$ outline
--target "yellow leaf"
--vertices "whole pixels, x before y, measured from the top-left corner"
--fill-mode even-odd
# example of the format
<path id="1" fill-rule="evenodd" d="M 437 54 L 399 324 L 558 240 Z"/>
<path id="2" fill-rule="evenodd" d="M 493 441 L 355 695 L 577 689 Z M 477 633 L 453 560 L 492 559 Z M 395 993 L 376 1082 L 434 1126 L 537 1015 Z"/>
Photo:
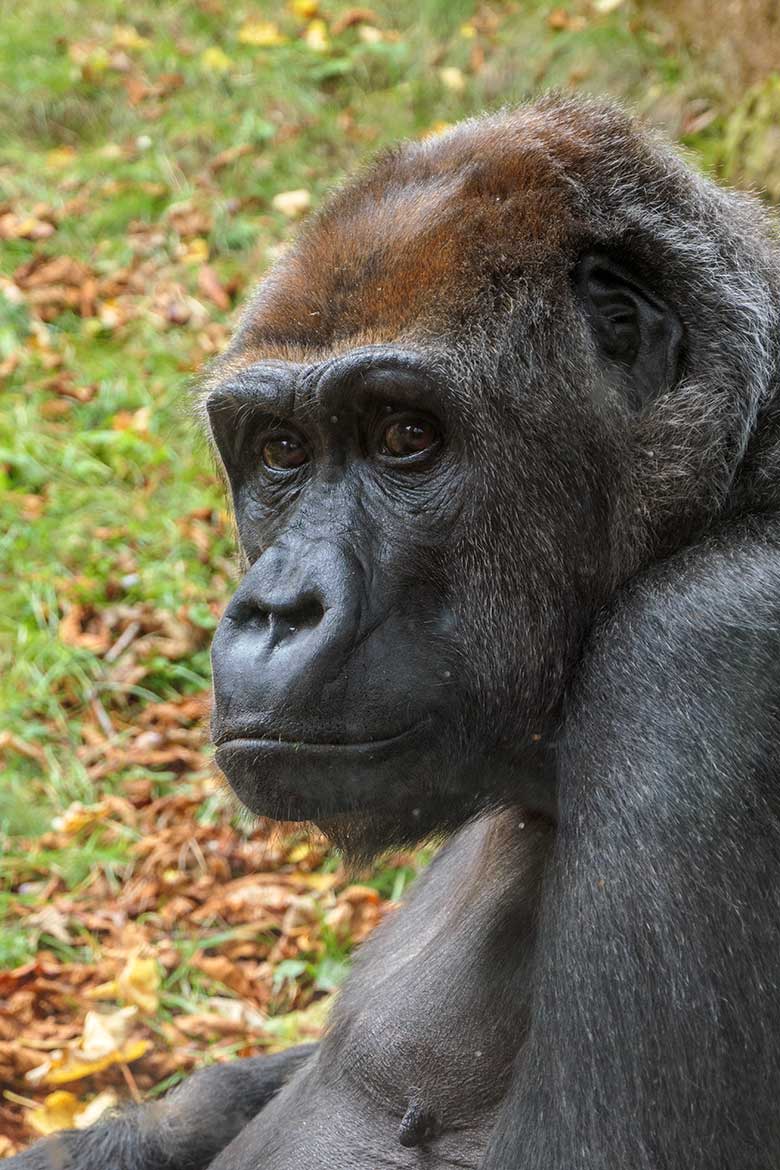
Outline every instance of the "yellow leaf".
<path id="1" fill-rule="evenodd" d="M 469 22 L 465 22 L 460 27 L 460 35 L 465 39 L 473 39 L 476 35 L 476 29 L 473 23 Z"/>
<path id="2" fill-rule="evenodd" d="M 333 996 L 330 995 L 315 1001 L 307 1008 L 290 1012 L 282 1016 L 272 1017 L 264 1021 L 264 1031 L 274 1037 L 275 1042 L 273 1046 L 275 1050 L 280 1050 L 319 1036 L 326 1025 L 328 1015 L 332 1004 Z"/>
<path id="3" fill-rule="evenodd" d="M 241 43 L 257 47 L 274 47 L 286 43 L 287 39 L 279 30 L 278 26 L 272 21 L 250 21 L 243 25 L 238 34 L 238 39 Z"/>
<path id="4" fill-rule="evenodd" d="M 84 994 L 91 1001 L 118 1000 L 138 1008 L 147 1015 L 152 1015 L 158 1010 L 160 980 L 158 966 L 154 958 L 142 958 L 136 951 L 128 959 L 123 969 L 117 978 L 88 989 Z"/>
<path id="5" fill-rule="evenodd" d="M 119 987 L 116 978 L 87 989 L 83 993 L 86 998 L 92 1001 L 98 1001 L 119 999 Z"/>
<path id="6" fill-rule="evenodd" d="M 85 1078 L 116 1064 L 128 1063 L 141 1057 L 151 1047 L 148 1040 L 127 1040 L 127 1034 L 138 1011 L 137 1006 L 130 1006 L 106 1014 L 90 1011 L 86 1013 L 80 1045 L 64 1050 L 53 1051 L 43 1064 L 29 1071 L 26 1075 L 28 1082 L 55 1085 L 67 1083 Z"/>
<path id="7" fill-rule="evenodd" d="M 361 41 L 366 44 L 373 45 L 381 43 L 384 39 L 384 35 L 380 29 L 370 25 L 365 24 L 361 24 L 358 29 L 358 35 Z"/>
<path id="8" fill-rule="evenodd" d="M 194 265 L 200 265 L 206 262 L 209 257 L 209 246 L 207 240 L 201 237 L 195 237 L 189 243 L 182 257 L 184 263 Z"/>
<path id="9" fill-rule="evenodd" d="M 332 889 L 337 883 L 339 879 L 337 874 L 326 874 L 318 872 L 299 875 L 300 883 L 309 888 L 323 892 Z"/>
<path id="10" fill-rule="evenodd" d="M 308 26 L 304 35 L 305 42 L 310 49 L 317 52 L 325 52 L 329 47 L 329 41 L 327 25 L 324 20 L 318 19 L 314 19 Z"/>
<path id="11" fill-rule="evenodd" d="M 130 956 L 117 981 L 120 998 L 125 1002 L 136 1006 L 147 1015 L 152 1015 L 157 1011 L 159 1004 L 159 996 L 160 978 L 157 963 L 154 958 L 143 958 L 137 953 Z"/>
<path id="12" fill-rule="evenodd" d="M 232 67 L 232 61 L 222 49 L 216 46 L 212 46 L 203 51 L 200 58 L 200 61 L 203 68 L 210 72 L 226 72 Z"/>
<path id="13" fill-rule="evenodd" d="M 310 21 L 318 14 L 319 8 L 318 0 L 290 0 L 289 8 L 298 21 L 305 22 Z"/>
<path id="14" fill-rule="evenodd" d="M 442 133 L 443 133 L 452 128 L 453 123 L 442 120 L 437 120 L 421 134 L 422 139 Z"/>
<path id="15" fill-rule="evenodd" d="M 48 151 L 46 155 L 46 165 L 54 169 L 59 169 L 68 165 L 76 158 L 76 151 L 74 147 L 65 145 Z"/>
<path id="16" fill-rule="evenodd" d="M 118 48 L 129 50 L 147 48 L 150 43 L 148 39 L 140 35 L 135 28 L 129 25 L 118 25 L 113 29 L 112 36 L 113 44 Z"/>
<path id="17" fill-rule="evenodd" d="M 100 803 L 89 806 L 85 806 L 77 801 L 72 803 L 62 814 L 53 818 L 52 823 L 52 829 L 71 835 L 76 835 L 83 828 L 103 820 L 109 815 L 110 807 L 108 803 Z"/>
<path id="18" fill-rule="evenodd" d="M 311 850 L 309 843 L 303 842 L 293 847 L 288 854 L 288 861 L 294 864 L 300 862 L 308 856 Z"/>
<path id="19" fill-rule="evenodd" d="M 439 70 L 439 76 L 442 83 L 446 88 L 456 93 L 461 93 L 464 91 L 466 84 L 465 78 L 461 70 L 455 67 L 446 67 Z"/>
<path id="20" fill-rule="evenodd" d="M 118 1103 L 117 1094 L 111 1089 L 106 1089 L 96 1095 L 77 1112 L 74 1120 L 76 1129 L 86 1129 L 100 1119 L 105 1112 L 116 1107 Z"/>
<path id="21" fill-rule="evenodd" d="M 118 1101 L 116 1093 L 110 1089 L 102 1091 L 85 1104 L 78 1099 L 71 1091 L 59 1089 L 48 1095 L 40 1106 L 27 1111 L 25 1116 L 28 1124 L 36 1133 L 45 1136 L 63 1129 L 75 1128 L 84 1129 L 98 1120 L 106 1111 L 115 1107 Z"/>
<path id="22" fill-rule="evenodd" d="M 97 324 L 101 327 L 109 330 L 114 328 L 120 323 L 121 317 L 119 304 L 117 300 L 113 298 L 109 298 L 100 305 L 98 311 L 98 320 Z M 85 325 L 90 323 L 88 320 Z"/>
<path id="23" fill-rule="evenodd" d="M 65 1090 L 58 1090 L 47 1095 L 42 1104 L 38 1108 L 27 1111 L 26 1119 L 31 1128 L 38 1134 L 45 1136 L 63 1129 L 73 1128 L 76 1115 L 80 1108 L 80 1103 L 75 1094 Z"/>
<path id="24" fill-rule="evenodd" d="M 79 1056 L 87 1061 L 101 1058 L 118 1050 L 125 1042 L 137 1012 L 136 1007 L 126 1007 L 110 1013 L 87 1012 L 84 1022 L 80 1048 L 76 1051 Z"/>
<path id="25" fill-rule="evenodd" d="M 80 1059 L 77 1053 L 69 1053 L 59 1061 L 52 1061 L 51 1068 L 42 1078 L 43 1083 L 53 1085 L 63 1084 L 86 1078 L 117 1064 L 130 1063 L 140 1058 L 151 1048 L 150 1041 L 140 1039 L 131 1042 L 101 1058 L 90 1061 Z"/>

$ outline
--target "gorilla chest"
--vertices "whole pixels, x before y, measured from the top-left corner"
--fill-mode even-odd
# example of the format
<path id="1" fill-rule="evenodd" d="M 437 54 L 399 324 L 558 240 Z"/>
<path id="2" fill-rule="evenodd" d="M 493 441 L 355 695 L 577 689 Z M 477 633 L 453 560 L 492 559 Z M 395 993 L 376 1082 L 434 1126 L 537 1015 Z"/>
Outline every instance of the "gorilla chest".
<path id="1" fill-rule="evenodd" d="M 483 826 L 471 826 L 448 845 L 427 872 L 407 905 L 390 916 L 364 945 L 332 1013 L 329 1029 L 316 1055 L 243 1132 L 211 1170 L 299 1170 L 307 1165 L 327 1170 L 475 1170 L 480 1165 L 527 1028 L 527 964 L 534 940 L 511 885 L 497 885 L 484 861 L 485 846 L 496 838 Z"/>
<path id="2" fill-rule="evenodd" d="M 333 1170 L 478 1170 L 509 1081 L 521 1021 L 509 1014 L 497 1028 L 495 1011 L 488 1013 L 480 996 L 467 996 L 467 990 L 428 980 L 413 988 L 401 971 L 392 971 L 376 989 L 376 999 L 371 998 L 349 1022 L 339 1017 L 313 1060 L 283 1089 L 214 1165 L 211 1170 L 298 1170 L 307 1166 Z"/>
<path id="3" fill-rule="evenodd" d="M 342 1076 L 373 1105 L 403 1120 L 398 1132 L 405 1131 L 410 1145 L 425 1144 L 421 1138 L 450 1132 L 462 1126 L 476 1126 L 499 1105 L 508 1086 L 512 1066 L 524 1025 L 519 1008 L 493 982 L 483 982 L 484 973 L 458 971 L 454 980 L 448 980 L 447 965 L 430 968 L 428 979 L 414 963 L 408 969 L 390 972 L 341 1034 L 337 1065 Z M 329 1045 L 325 1043 L 322 1059 L 327 1059 Z"/>

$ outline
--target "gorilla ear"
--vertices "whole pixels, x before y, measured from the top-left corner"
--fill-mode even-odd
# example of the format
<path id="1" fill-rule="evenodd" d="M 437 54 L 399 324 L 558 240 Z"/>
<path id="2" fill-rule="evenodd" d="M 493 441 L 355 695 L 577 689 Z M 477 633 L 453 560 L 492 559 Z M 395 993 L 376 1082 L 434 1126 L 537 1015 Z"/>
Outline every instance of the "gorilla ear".
<path id="1" fill-rule="evenodd" d="M 680 369 L 683 344 L 683 326 L 676 312 L 662 300 L 646 288 L 637 277 L 612 258 L 602 253 L 590 253 L 580 261 L 575 272 L 575 285 L 590 325 L 602 354 L 620 370 L 627 400 L 632 408 L 638 410 L 659 393 L 675 384 Z"/>

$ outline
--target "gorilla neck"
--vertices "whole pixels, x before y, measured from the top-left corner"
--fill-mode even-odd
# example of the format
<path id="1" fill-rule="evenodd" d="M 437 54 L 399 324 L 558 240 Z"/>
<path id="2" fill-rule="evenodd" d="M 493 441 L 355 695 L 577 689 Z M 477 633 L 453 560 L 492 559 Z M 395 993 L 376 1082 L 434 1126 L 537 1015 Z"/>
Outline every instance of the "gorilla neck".
<path id="1" fill-rule="evenodd" d="M 486 762 L 478 760 L 462 769 L 460 775 L 440 778 L 432 784 L 430 792 L 420 795 L 413 807 L 408 800 L 399 808 L 391 803 L 383 810 L 354 810 L 347 813 L 318 818 L 312 828 L 325 834 L 353 869 L 360 870 L 392 848 L 414 847 L 422 842 L 450 837 L 478 818 L 490 818 L 493 829 L 484 842 L 485 848 L 495 848 L 495 834 L 500 823 L 498 809 L 523 807 L 524 814 L 509 811 L 509 820 L 515 828 L 519 820 L 528 826 L 539 822 L 551 826 L 557 823 L 558 809 L 556 740 L 557 719 L 550 718 L 551 729 L 539 743 L 525 744 L 520 751 L 513 742 L 503 751 L 496 749 Z M 528 849 L 521 839 L 518 843 L 524 864 Z M 509 858 L 498 859 L 500 871 L 509 866 Z M 486 856 L 483 862 L 488 865 L 491 859 Z"/>

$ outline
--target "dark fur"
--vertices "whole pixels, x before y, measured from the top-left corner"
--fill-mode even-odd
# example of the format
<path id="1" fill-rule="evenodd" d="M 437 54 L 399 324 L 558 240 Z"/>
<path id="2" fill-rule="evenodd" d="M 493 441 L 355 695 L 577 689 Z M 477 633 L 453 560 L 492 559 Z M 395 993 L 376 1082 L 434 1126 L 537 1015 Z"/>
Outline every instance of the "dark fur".
<path id="1" fill-rule="evenodd" d="M 313 816 L 357 854 L 482 815 L 448 843 L 408 904 L 367 943 L 318 1052 L 233 1141 L 234 1123 L 207 1149 L 215 1170 L 412 1170 L 624 1170 L 770 1170 L 780 1164 L 780 797 L 776 776 L 780 711 L 780 572 L 778 359 L 780 270 L 771 227 L 753 202 L 716 188 L 612 106 L 553 97 L 527 108 L 482 119 L 387 155 L 335 196 L 262 286 L 205 389 L 212 427 L 230 481 L 248 570 L 216 643 L 217 729 L 227 773 L 250 807 Z M 251 446 L 238 454 L 236 434 L 257 415 L 258 387 L 274 379 L 278 401 L 324 445 L 330 417 L 319 399 L 337 392 L 345 415 L 359 406 L 367 369 L 403 359 L 445 404 L 445 454 L 416 505 L 407 490 L 339 493 L 342 470 L 291 495 L 255 485 Z M 324 763 L 320 752 L 238 758 L 229 744 L 253 720 L 316 744 L 353 742 L 364 725 L 394 733 L 411 711 L 424 717 L 424 733 L 394 772 L 379 761 Z M 199 1134 L 177 1162 L 155 1162 L 146 1145 L 110 1148 L 114 1170 L 198 1167 Z M 90 1134 L 64 1139 L 71 1170 L 108 1170 L 89 1150 Z M 267 614 L 290 621 L 285 658 L 265 648 Z M 323 659 L 324 615 L 350 613 Z M 630 306 L 627 346 L 612 290 Z M 41 1145 L 8 1166 L 41 1167 Z"/>

